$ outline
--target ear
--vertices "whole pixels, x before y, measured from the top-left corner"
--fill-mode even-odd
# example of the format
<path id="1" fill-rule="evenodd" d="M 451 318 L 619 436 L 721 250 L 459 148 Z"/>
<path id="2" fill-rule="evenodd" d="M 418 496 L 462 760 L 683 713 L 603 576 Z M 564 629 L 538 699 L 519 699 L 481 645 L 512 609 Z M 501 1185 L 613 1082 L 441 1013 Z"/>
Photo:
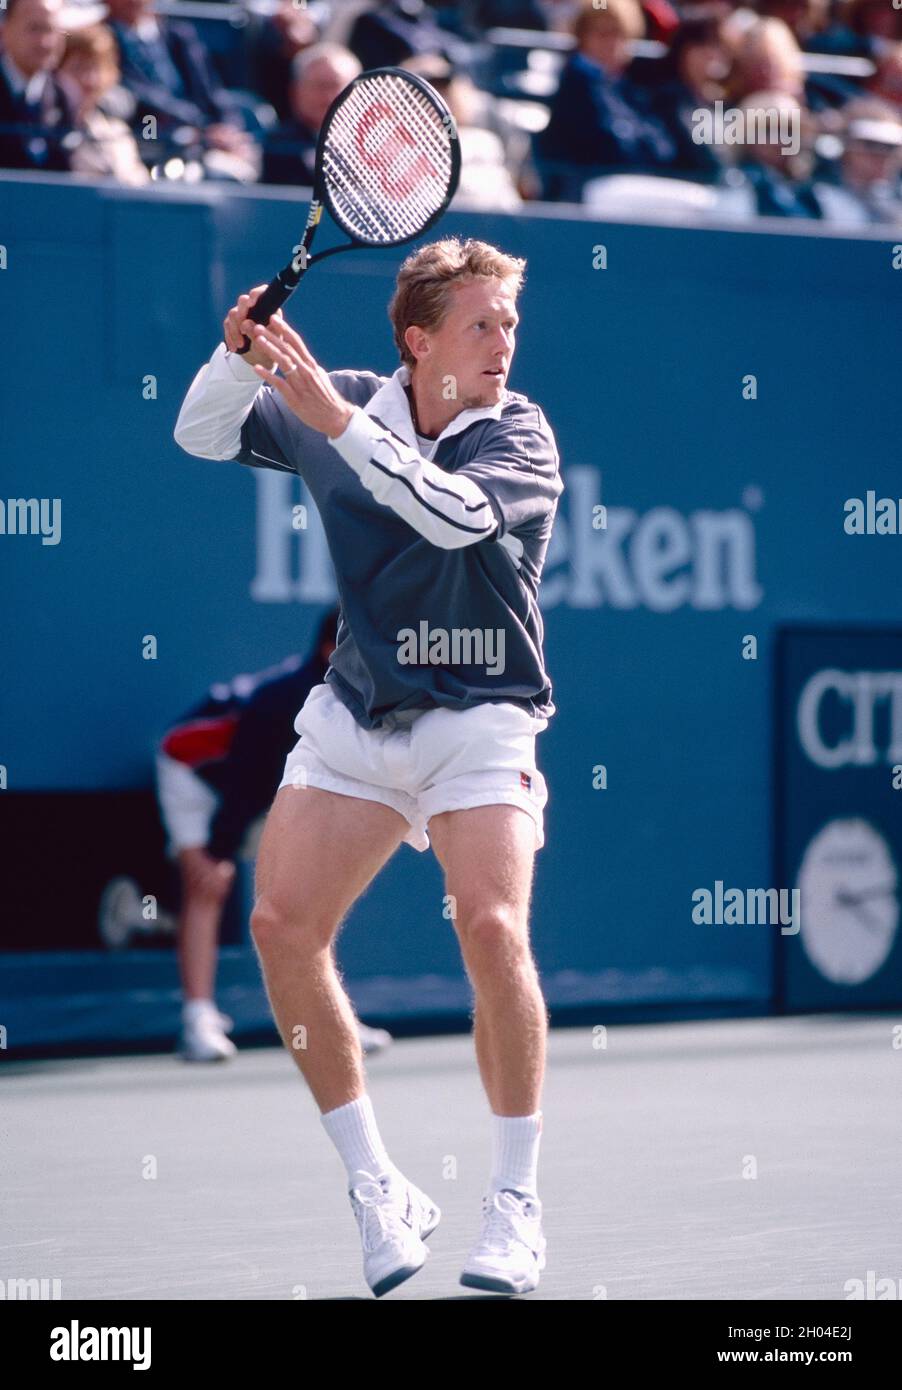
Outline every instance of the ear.
<path id="1" fill-rule="evenodd" d="M 410 352 L 417 361 L 428 355 L 430 349 L 429 336 L 423 329 L 412 324 L 405 330 L 404 341 Z"/>

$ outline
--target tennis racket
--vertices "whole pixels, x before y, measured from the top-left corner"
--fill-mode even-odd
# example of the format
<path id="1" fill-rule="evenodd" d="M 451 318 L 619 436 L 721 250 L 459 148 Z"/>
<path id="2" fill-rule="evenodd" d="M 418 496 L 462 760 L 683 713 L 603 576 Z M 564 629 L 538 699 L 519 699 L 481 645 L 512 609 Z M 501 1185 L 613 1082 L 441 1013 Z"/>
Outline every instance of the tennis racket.
<path id="1" fill-rule="evenodd" d="M 320 130 L 316 151 L 313 196 L 302 241 L 295 249 L 291 260 L 273 279 L 247 315 L 253 322 L 263 324 L 290 297 L 312 264 L 339 252 L 364 247 L 401 245 L 421 235 L 443 215 L 457 188 L 460 174 L 460 146 L 455 122 L 445 102 L 425 80 L 403 69 L 388 67 L 367 71 L 355 78 L 333 102 Z M 350 240 L 312 255 L 310 249 L 325 208 Z M 248 338 L 239 352 L 250 349 Z"/>

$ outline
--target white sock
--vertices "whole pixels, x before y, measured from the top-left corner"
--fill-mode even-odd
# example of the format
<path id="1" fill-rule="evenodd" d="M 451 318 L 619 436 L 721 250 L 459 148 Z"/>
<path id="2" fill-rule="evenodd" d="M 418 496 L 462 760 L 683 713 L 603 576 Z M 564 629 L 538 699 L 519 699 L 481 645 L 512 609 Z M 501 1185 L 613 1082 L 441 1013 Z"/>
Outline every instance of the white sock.
<path id="1" fill-rule="evenodd" d="M 512 1117 L 492 1115 L 492 1148 L 493 1154 L 492 1173 L 489 1190 L 494 1192 L 504 1188 L 512 1188 L 537 1198 L 537 1173 L 538 1153 L 542 1127 L 542 1110 L 532 1115 Z"/>
<path id="2" fill-rule="evenodd" d="M 379 1132 L 370 1097 L 365 1094 L 355 1100 L 321 1115 L 321 1121 L 345 1164 L 349 1179 L 353 1179 L 356 1173 L 364 1171 L 375 1176 L 384 1172 L 398 1173 L 397 1169 L 390 1159 Z"/>
<path id="3" fill-rule="evenodd" d="M 183 1002 L 182 1015 L 184 1023 L 192 1023 L 211 1011 L 218 1012 L 213 999 L 194 999 Z"/>

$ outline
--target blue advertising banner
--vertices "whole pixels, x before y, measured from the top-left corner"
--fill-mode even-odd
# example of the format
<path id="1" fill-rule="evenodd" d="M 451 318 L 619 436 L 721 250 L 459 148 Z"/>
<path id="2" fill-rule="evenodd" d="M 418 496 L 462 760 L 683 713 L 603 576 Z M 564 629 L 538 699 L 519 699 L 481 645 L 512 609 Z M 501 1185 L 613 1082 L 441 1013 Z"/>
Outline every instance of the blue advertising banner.
<path id="1" fill-rule="evenodd" d="M 603 223 L 576 210 L 536 209 L 508 215 L 450 212 L 441 234 L 480 237 L 528 260 L 511 386 L 541 404 L 557 436 L 565 485 L 540 594 L 556 714 L 539 740 L 538 760 L 550 787 L 545 844 L 537 859 L 533 922 L 536 955 L 552 1008 L 755 1012 L 771 1008 L 779 931 L 698 920 L 694 894 L 772 882 L 773 794 L 766 751 L 772 739 L 774 631 L 789 622 L 879 625 L 898 619 L 899 539 L 845 528 L 846 500 L 893 492 L 902 424 L 893 300 L 902 286 L 887 239 Z M 212 685 L 305 651 L 336 590 L 319 518 L 297 477 L 188 457 L 171 437 L 180 404 L 237 294 L 263 281 L 307 209 L 293 193 L 205 188 L 140 192 L 14 174 L 4 181 L 5 293 L 19 367 L 0 376 L 0 405 L 7 437 L 4 502 L 24 500 L 0 541 L 6 588 L 0 704 L 0 993 L 27 998 L 26 953 L 82 953 L 92 981 L 118 977 L 120 956 L 141 957 L 128 989 L 155 970 L 153 1000 L 178 1001 L 170 932 L 147 933 L 115 958 L 97 929 L 102 892 L 123 874 L 165 906 L 168 885 L 153 795 L 154 743 Z M 467 1010 L 469 996 L 435 858 L 403 846 L 352 914 L 341 938 L 340 959 L 356 999 L 385 1017 Z M 288 314 L 323 365 L 392 372 L 398 363 L 386 311 L 400 257 L 377 249 L 326 262 L 306 279 Z M 269 1018 L 244 919 L 231 936 L 258 1023 Z M 131 1006 L 119 1020 L 88 1004 L 94 1027 L 142 1029 L 149 1015 Z M 46 1014 L 57 1031 L 75 987 L 66 982 Z M 23 1027 L 39 1017 L 23 1005 Z"/>
<path id="2" fill-rule="evenodd" d="M 899 930 L 902 852 L 902 629 L 873 630 L 825 627 L 783 629 L 778 638 L 776 725 L 777 883 L 791 883 L 798 896 L 800 931 L 781 936 L 777 1000 L 784 1010 L 883 1008 L 902 1005 L 902 934 Z"/>

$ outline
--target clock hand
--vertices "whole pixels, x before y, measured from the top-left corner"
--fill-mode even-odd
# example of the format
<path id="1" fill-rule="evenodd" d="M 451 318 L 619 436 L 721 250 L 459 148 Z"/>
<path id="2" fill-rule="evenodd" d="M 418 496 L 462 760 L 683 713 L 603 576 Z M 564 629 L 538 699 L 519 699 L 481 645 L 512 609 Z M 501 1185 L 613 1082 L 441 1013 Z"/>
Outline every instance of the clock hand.
<path id="1" fill-rule="evenodd" d="M 876 896 L 881 897 L 890 896 L 894 893 L 894 884 L 887 884 L 882 886 L 873 887 L 861 893 L 853 893 L 845 888 L 839 888 L 835 894 L 837 902 L 844 906 L 850 906 Z"/>
<path id="2" fill-rule="evenodd" d="M 871 932 L 884 930 L 883 925 L 875 920 L 866 910 L 860 907 L 852 907 L 853 915 L 863 922 L 867 928 Z"/>

